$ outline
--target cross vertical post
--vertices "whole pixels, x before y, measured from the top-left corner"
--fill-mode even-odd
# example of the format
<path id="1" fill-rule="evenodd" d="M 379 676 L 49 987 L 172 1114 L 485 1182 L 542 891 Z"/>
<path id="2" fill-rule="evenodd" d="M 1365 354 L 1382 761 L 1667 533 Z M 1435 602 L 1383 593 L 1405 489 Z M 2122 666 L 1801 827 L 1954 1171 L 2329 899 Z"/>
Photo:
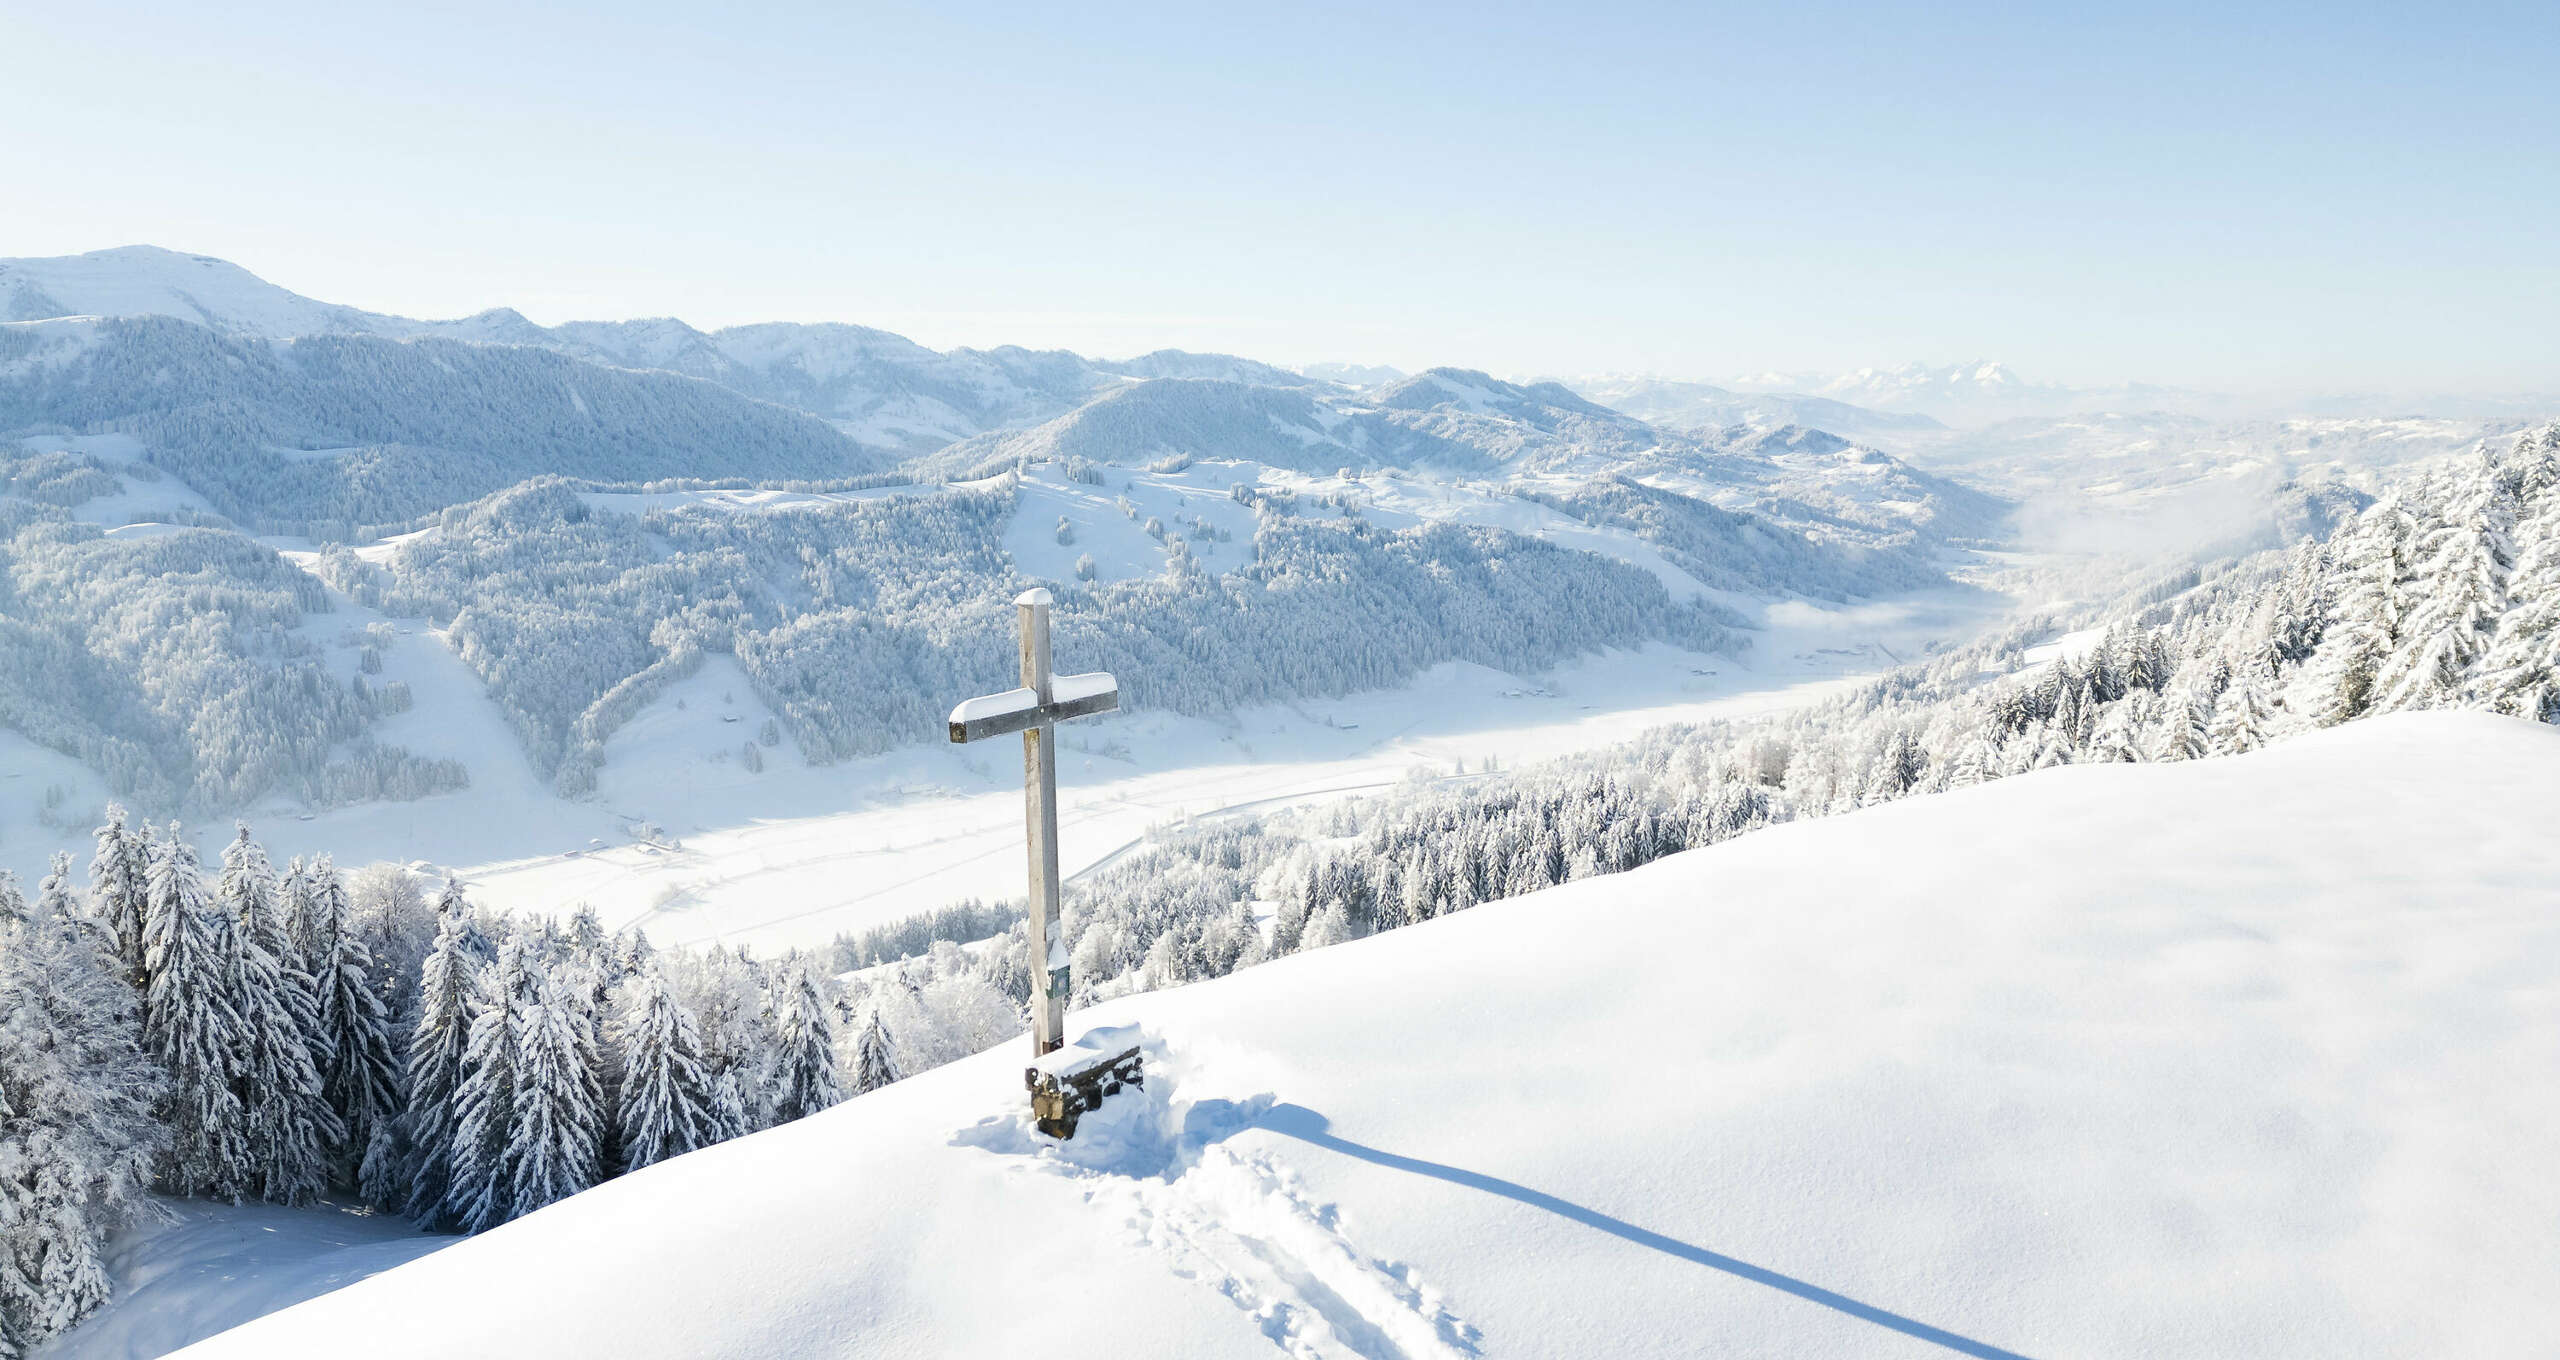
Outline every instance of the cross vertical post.
<path id="1" fill-rule="evenodd" d="M 1028 887 L 1027 926 L 1031 988 L 1031 1029 L 1035 1059 L 1061 1048 L 1069 967 L 1059 921 L 1061 876 L 1058 837 L 1055 723 L 1118 709 L 1117 681 L 1107 672 L 1060 676 L 1053 673 L 1051 649 L 1052 593 L 1039 587 L 1018 596 L 1021 687 L 965 701 L 949 714 L 949 737 L 955 744 L 1018 732 L 1023 736 Z"/>
<path id="2" fill-rule="evenodd" d="M 1027 902 L 1028 943 L 1032 961 L 1031 1024 L 1035 1057 L 1055 1051 L 1062 1043 L 1068 965 L 1059 931 L 1060 893 L 1054 724 L 1043 721 L 1023 731 L 1029 892 Z M 1022 688 L 1032 690 L 1036 704 L 1045 709 L 1054 702 L 1051 661 L 1050 615 L 1053 597 L 1043 588 L 1018 597 Z"/>

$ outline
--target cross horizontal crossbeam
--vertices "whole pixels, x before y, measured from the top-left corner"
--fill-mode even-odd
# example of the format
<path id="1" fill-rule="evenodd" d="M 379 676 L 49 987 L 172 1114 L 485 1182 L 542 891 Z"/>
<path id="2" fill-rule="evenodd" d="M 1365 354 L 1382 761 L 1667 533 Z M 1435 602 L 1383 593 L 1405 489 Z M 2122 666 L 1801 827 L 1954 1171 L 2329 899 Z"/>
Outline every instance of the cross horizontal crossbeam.
<path id="1" fill-rule="evenodd" d="M 1079 717 L 1116 711 L 1120 700 L 1115 680 L 1110 674 L 1097 672 L 1053 677 L 1051 701 L 1043 703 L 1035 688 L 1025 687 L 968 700 L 953 708 L 949 718 L 949 738 L 958 744 L 1021 731 Z"/>

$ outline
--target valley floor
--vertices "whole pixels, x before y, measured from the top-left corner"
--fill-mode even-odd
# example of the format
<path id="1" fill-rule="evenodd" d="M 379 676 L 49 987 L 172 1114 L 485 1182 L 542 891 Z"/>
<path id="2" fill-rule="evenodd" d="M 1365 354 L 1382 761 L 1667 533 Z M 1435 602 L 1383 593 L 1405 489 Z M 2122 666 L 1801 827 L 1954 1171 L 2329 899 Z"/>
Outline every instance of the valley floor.
<path id="1" fill-rule="evenodd" d="M 745 943 L 761 951 L 805 945 L 975 896 L 993 900 L 1022 892 L 1020 767 L 1012 747 L 923 744 L 836 766 L 808 766 L 785 739 L 759 773 L 737 757 L 769 715 L 733 661 L 719 656 L 667 690 L 613 736 L 595 798 L 562 800 L 535 774 L 479 683 L 434 633 L 414 621 L 385 621 L 343 598 L 310 626 L 338 638 L 378 623 L 394 628 L 385 670 L 413 686 L 417 709 L 382 723 L 382 739 L 469 766 L 469 790 L 411 802 L 365 804 L 304 817 L 282 804 L 249 814 L 275 856 L 331 852 L 342 866 L 387 859 L 462 874 L 477 901 L 520 912 L 559 914 L 592 904 L 609 930 L 641 924 L 659 944 Z M 1521 676 L 1463 663 L 1442 664 L 1398 689 L 1249 710 L 1224 723 L 1144 711 L 1062 727 L 1062 862 L 1070 874 L 1089 870 L 1163 823 L 1374 791 L 1408 777 L 1442 778 L 1607 746 L 1661 724 L 1746 715 L 1809 702 L 1992 624 L 2013 602 L 1987 589 L 1961 588 L 1850 607 L 1765 602 L 1745 656 L 1701 655 L 1657 645 L 1593 657 L 1551 673 Z M 54 847 L 87 859 L 83 828 L 17 828 L 0 843 L 31 882 Z M 3 733 L 25 749 L 25 782 L 62 779 L 88 798 L 86 771 Z"/>
<path id="2" fill-rule="evenodd" d="M 1017 1052 L 1010 1045 L 785 1126 L 658 1166 L 205 1343 L 203 1357 L 1057 1354 L 1147 1356 L 2520 1356 L 2542 1352 L 2559 1321 L 2554 1066 L 2560 1066 L 2560 849 L 2547 820 L 2560 786 L 2560 731 L 2469 713 L 2370 719 L 2231 760 L 2067 767 L 1755 834 L 1657 863 L 1074 1015 L 1071 1033 L 1118 1025 L 1148 1046 L 1149 1080 L 1060 1147 L 1025 1129 Z"/>

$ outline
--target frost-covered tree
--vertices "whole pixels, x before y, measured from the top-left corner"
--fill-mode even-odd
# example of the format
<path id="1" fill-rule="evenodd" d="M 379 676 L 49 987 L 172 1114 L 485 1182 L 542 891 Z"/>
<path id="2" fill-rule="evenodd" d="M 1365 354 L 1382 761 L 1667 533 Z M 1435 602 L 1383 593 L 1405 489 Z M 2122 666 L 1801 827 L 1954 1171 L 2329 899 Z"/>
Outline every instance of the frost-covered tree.
<path id="1" fill-rule="evenodd" d="M 2560 716 L 2560 450 L 2539 444 L 2519 448 L 2520 478 L 2530 491 L 2517 532 L 2520 546 L 2509 582 L 2511 609 L 2500 618 L 2473 689 L 2476 697 L 2496 710 L 2545 722 Z"/>
<path id="2" fill-rule="evenodd" d="M 739 1133 L 769 1125 L 771 1102 L 778 1089 L 771 1078 L 778 1065 L 774 1041 L 776 1031 L 768 1016 L 769 999 L 762 969 L 742 952 L 715 945 L 702 951 L 669 954 L 664 960 L 666 980 L 699 1025 L 705 1063 L 714 1077 L 734 1076 L 734 1092 L 745 1121 Z"/>
<path id="3" fill-rule="evenodd" d="M 513 934 L 500 944 L 497 961 L 479 975 L 473 998 L 469 1035 L 457 1097 L 450 1186 L 446 1194 L 445 1215 L 464 1230 L 477 1233 L 507 1220 L 516 1212 L 513 1160 L 516 1131 L 521 1021 L 534 996 L 524 941 Z"/>
<path id="4" fill-rule="evenodd" d="M 2495 464 L 2483 459 L 2458 476 L 2453 500 L 2425 524 L 2415 545 L 2415 578 L 2410 584 L 2411 602 L 2401 626 L 2401 644 L 2387 657 L 2376 684 L 2381 705 L 2396 709 L 2450 702 L 2462 696 L 2468 673 L 2490 646 L 2508 603 L 2509 578 L 2514 562 L 2515 505 L 2511 485 Z"/>
<path id="5" fill-rule="evenodd" d="M 224 853 L 217 900 L 231 927 L 224 939 L 231 997 L 241 1022 L 234 1077 L 247 1117 L 247 1135 L 255 1192 L 272 1203 L 301 1204 L 325 1190 L 331 1179 L 333 1155 L 345 1137 L 345 1128 L 326 1098 L 315 1052 L 326 1045 L 315 983 L 294 959 L 298 952 L 286 934 L 276 898 L 276 882 L 263 851 L 243 825 Z"/>
<path id="6" fill-rule="evenodd" d="M 1883 802 L 1899 798 L 1919 785 L 1928 769 L 1926 756 L 1908 732 L 1897 729 L 1888 738 L 1865 794 L 1867 802 Z"/>
<path id="7" fill-rule="evenodd" d="M 752 1132 L 754 1127 L 738 1072 L 733 1069 L 719 1073 L 712 1084 L 711 1115 L 714 1141 L 723 1141 Z"/>
<path id="8" fill-rule="evenodd" d="M 460 1131 L 460 1103 L 471 1044 L 475 964 L 466 940 L 467 916 L 457 912 L 441 915 L 436 938 L 422 966 L 418 1016 L 412 1030 L 405 1064 L 406 1098 L 401 1125 L 407 1149 L 405 1210 L 411 1217 L 431 1222 L 449 1222 Z"/>
<path id="9" fill-rule="evenodd" d="M 102 1252 L 109 1235 L 139 1213 L 167 1135 L 155 1112 L 165 1078 L 140 1047 L 139 1000 L 88 926 L 47 893 L 23 919 L 0 923 L 0 1355 L 16 1354 L 67 1329 L 106 1300 L 109 1285 Z M 68 857 L 57 857 L 54 878 L 67 875 Z"/>
<path id="10" fill-rule="evenodd" d="M 1344 942 L 1355 937 L 1344 903 L 1336 901 L 1324 904 L 1310 915 L 1300 937 L 1299 949 L 1314 949 Z"/>
<path id="11" fill-rule="evenodd" d="M 34 911 L 61 921 L 77 923 L 98 947 L 110 972 L 118 971 L 110 940 L 82 908 L 71 882 L 72 860 L 68 852 L 57 851 L 51 857 L 48 873 L 40 883 Z"/>
<path id="12" fill-rule="evenodd" d="M 636 1169 L 707 1145 L 716 1138 L 712 1094 L 704 1068 L 697 1023 L 654 969 L 637 974 L 629 985 L 623 1029 L 624 1068 L 619 1097 L 618 1128 L 622 1162 L 626 1169 Z"/>
<path id="13" fill-rule="evenodd" d="M 2310 721 L 2325 727 L 2361 716 L 2382 697 L 2383 670 L 2402 639 L 2401 623 L 2408 609 L 2408 544 L 2416 529 L 2406 506 L 2395 495 L 2376 504 L 2336 539 L 2330 576 L 2330 611 L 2318 650 L 2301 675 L 2304 702 L 2299 707 Z"/>
<path id="14" fill-rule="evenodd" d="M 309 868 L 300 856 L 290 858 L 285 871 L 276 878 L 276 905 L 284 939 L 290 948 L 292 960 L 316 981 L 321 977 L 327 942 L 316 918 L 319 913 L 312 899 L 313 888 Z"/>
<path id="15" fill-rule="evenodd" d="M 139 987 L 144 983 L 143 919 L 145 915 L 151 857 L 146 828 L 127 830 L 125 808 L 112 802 L 106 806 L 104 822 L 95 830 L 96 852 L 91 865 L 90 910 L 109 941 L 113 955 L 127 983 Z"/>
<path id="16" fill-rule="evenodd" d="M 900 1079 L 901 1073 L 895 1060 L 892 1043 L 878 1007 L 869 1007 L 856 1041 L 853 1064 L 853 1092 L 860 1094 L 879 1089 Z"/>
<path id="17" fill-rule="evenodd" d="M 256 1192 L 258 1163 L 236 1080 L 246 1047 L 232 964 L 237 951 L 230 919 L 216 910 L 191 845 L 174 822 L 157 842 L 148 878 L 144 936 L 143 1046 L 168 1075 L 162 1112 L 171 1136 L 161 1180 L 180 1195 L 209 1194 L 237 1201 Z"/>
<path id="18" fill-rule="evenodd" d="M 389 1015 L 375 984 L 376 965 L 363 939 L 353 931 L 348 893 L 331 857 L 323 854 L 299 874 L 303 937 L 316 953 L 317 1034 L 314 1054 L 320 1063 L 324 1097 L 344 1127 L 336 1158 L 342 1180 L 351 1169 L 360 1173 L 367 1160 L 380 1163 L 372 1178 L 379 1189 L 393 1150 L 385 1146 L 401 1109 L 401 1070 Z"/>
<path id="19" fill-rule="evenodd" d="M 519 999 L 511 1027 L 514 1037 L 512 1116 L 506 1163 L 509 1202 L 506 1218 L 519 1217 L 597 1183 L 606 1114 L 598 1081 L 594 1036 L 585 1017 L 563 994 L 559 981 L 537 975 L 531 983 L 530 1001 Z"/>
<path id="20" fill-rule="evenodd" d="M 2172 688 L 2165 696 L 2154 731 L 2151 755 L 2154 760 L 2171 761 L 2203 758 L 2213 752 L 2210 730 L 2212 705 L 2187 688 Z"/>
<path id="21" fill-rule="evenodd" d="M 815 970 L 805 966 L 793 969 L 782 985 L 782 995 L 775 1007 L 774 1038 L 775 1058 L 771 1122 L 779 1125 L 836 1105 L 844 1096 L 834 1054 L 833 1007 L 821 990 Z"/>

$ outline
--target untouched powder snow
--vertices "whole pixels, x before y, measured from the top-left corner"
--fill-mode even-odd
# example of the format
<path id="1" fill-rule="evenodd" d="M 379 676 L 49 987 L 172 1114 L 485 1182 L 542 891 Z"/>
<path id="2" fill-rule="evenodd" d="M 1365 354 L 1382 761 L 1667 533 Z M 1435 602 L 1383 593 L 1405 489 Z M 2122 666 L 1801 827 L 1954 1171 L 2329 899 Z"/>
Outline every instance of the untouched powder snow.
<path id="1" fill-rule="evenodd" d="M 1240 1356 L 2482 1356 L 2544 1353 L 2560 1319 L 2555 1067 L 2560 1065 L 2560 731 L 2471 713 L 2367 720 L 2234 760 L 2064 768 L 1755 834 L 1663 862 L 1070 1016 L 1070 1033 L 1134 1024 L 1149 1051 L 1145 1090 L 1112 1100 L 1063 1147 L 1028 1130 L 1018 1044 L 932 1072 L 796 1124 L 671 1161 L 201 1344 L 198 1356 Z"/>
<path id="2" fill-rule="evenodd" d="M 209 1335 L 417 1258 L 456 1239 L 422 1233 L 402 1217 L 348 1211 L 327 1205 L 303 1209 L 163 1200 L 173 1219 L 148 1225 L 118 1241 L 107 1263 L 117 1292 L 109 1308 L 74 1331 L 31 1353 L 38 1360 L 147 1360 Z"/>

